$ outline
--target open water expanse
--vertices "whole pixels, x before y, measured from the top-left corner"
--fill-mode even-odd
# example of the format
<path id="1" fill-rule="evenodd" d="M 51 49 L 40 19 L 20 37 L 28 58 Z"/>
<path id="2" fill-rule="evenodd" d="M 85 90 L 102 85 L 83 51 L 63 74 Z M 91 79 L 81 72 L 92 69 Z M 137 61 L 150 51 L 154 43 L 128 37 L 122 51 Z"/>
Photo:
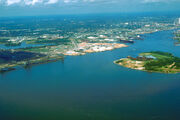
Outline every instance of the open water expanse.
<path id="1" fill-rule="evenodd" d="M 180 57 L 180 46 L 174 46 L 173 33 L 172 29 L 169 31 L 163 31 L 144 35 L 145 40 L 138 40 L 132 45 L 128 47 L 105 52 L 88 54 L 84 56 L 65 57 L 64 61 L 60 61 L 52 63 L 37 65 L 28 69 L 20 68 L 17 70 L 0 75 L 0 120 L 180 120 L 180 74 L 169 74 L 151 73 L 129 69 L 113 64 L 113 61 L 128 56 L 128 55 L 135 56 L 139 53 L 143 52 L 156 51 L 158 50 L 172 53 L 176 56 Z"/>

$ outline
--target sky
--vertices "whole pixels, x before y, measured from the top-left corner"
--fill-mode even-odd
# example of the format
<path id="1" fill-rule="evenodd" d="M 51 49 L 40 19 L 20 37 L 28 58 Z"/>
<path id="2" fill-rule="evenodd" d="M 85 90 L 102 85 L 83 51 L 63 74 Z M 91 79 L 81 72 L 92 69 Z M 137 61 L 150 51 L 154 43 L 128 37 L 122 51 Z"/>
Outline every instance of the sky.
<path id="1" fill-rule="evenodd" d="M 23 16 L 42 15 L 46 15 L 67 14 L 71 14 L 102 13 L 121 13 L 142 12 L 168 12 L 173 11 L 180 12 L 180 0 L 0 0 L 0 16 Z"/>

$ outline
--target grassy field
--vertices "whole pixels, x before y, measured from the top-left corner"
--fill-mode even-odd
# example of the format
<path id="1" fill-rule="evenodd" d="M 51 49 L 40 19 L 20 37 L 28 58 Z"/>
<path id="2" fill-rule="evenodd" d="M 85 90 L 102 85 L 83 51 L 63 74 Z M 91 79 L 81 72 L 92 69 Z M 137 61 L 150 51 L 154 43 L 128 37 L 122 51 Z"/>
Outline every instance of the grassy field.
<path id="1" fill-rule="evenodd" d="M 126 67 L 133 69 L 141 70 L 151 72 L 169 73 L 179 73 L 180 71 L 180 58 L 174 56 L 170 53 L 163 52 L 157 51 L 155 52 L 151 52 L 141 53 L 140 52 L 139 57 L 135 58 L 125 58 L 115 61 L 115 63 L 123 66 Z"/>

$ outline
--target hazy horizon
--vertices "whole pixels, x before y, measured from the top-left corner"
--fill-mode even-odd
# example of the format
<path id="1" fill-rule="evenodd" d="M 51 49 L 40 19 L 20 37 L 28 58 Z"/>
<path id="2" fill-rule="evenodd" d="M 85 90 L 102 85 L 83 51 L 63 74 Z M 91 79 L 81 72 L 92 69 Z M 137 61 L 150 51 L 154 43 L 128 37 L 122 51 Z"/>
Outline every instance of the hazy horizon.
<path id="1" fill-rule="evenodd" d="M 110 0 L 112 1 L 104 0 L 0 0 L 0 17 L 9 16 L 28 16 L 45 15 L 49 15 L 80 14 L 84 14 L 115 13 L 127 13 L 156 12 L 180 12 L 180 0 L 128 0 Z"/>

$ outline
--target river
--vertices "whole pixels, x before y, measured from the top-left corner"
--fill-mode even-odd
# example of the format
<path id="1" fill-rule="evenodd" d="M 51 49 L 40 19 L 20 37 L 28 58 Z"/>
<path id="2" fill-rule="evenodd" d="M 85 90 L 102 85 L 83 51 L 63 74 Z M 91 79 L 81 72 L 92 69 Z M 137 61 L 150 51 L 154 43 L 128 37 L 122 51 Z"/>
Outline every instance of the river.
<path id="1" fill-rule="evenodd" d="M 122 48 L 110 51 L 89 54 L 82 56 L 70 56 L 65 58 L 63 62 L 61 61 L 46 64 L 36 65 L 29 69 L 20 68 L 16 70 L 0 75 L 0 120 L 180 120 L 180 74 L 171 74 L 151 73 L 129 69 L 113 64 L 113 61 L 128 56 L 128 55 L 135 56 L 139 53 L 143 52 L 156 51 L 158 50 L 172 53 L 176 56 L 180 57 L 180 51 L 179 53 L 180 46 L 174 46 L 172 30 L 167 31 L 162 31 L 150 34 L 143 34 L 144 40 L 138 40 L 132 45 L 126 48 Z"/>

